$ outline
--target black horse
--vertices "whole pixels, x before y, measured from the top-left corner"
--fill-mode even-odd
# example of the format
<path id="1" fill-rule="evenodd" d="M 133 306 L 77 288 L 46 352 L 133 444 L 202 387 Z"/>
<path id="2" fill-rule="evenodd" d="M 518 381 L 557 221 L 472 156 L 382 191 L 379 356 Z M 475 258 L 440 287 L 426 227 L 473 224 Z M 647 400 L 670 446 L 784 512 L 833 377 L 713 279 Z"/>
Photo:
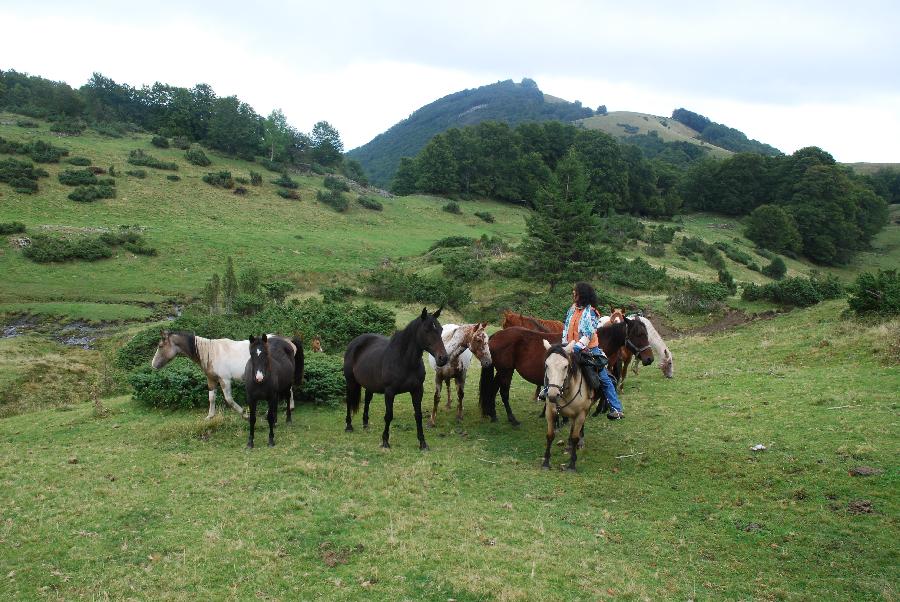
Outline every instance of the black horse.
<path id="1" fill-rule="evenodd" d="M 291 422 L 291 409 L 289 401 L 292 385 L 301 383 L 303 371 L 303 361 L 302 342 L 298 337 L 292 340 L 293 345 L 283 338 L 263 336 L 251 336 L 249 340 L 250 356 L 244 371 L 244 380 L 249 408 L 249 435 L 247 447 L 254 448 L 254 442 L 257 402 L 264 399 L 268 402 L 267 419 L 269 426 L 269 446 L 274 446 L 274 426 L 277 421 L 278 400 L 287 400 L 286 422 Z"/>
<path id="2" fill-rule="evenodd" d="M 382 447 L 389 448 L 389 435 L 393 412 L 394 397 L 398 394 L 407 392 L 411 394 L 420 449 L 428 449 L 423 433 L 421 404 L 425 374 L 422 353 L 426 351 L 436 358 L 437 366 L 447 364 L 448 358 L 441 336 L 442 328 L 437 319 L 442 311 L 438 309 L 433 315 L 429 315 L 424 307 L 421 316 L 413 320 L 402 330 L 398 331 L 389 339 L 383 335 L 369 333 L 358 336 L 349 343 L 344 356 L 344 373 L 347 388 L 346 399 L 347 406 L 346 431 L 353 431 L 352 416 L 359 409 L 361 389 L 366 388 L 363 428 L 368 428 L 368 410 L 373 393 L 383 393 L 386 407 L 385 426 L 382 437 Z"/>

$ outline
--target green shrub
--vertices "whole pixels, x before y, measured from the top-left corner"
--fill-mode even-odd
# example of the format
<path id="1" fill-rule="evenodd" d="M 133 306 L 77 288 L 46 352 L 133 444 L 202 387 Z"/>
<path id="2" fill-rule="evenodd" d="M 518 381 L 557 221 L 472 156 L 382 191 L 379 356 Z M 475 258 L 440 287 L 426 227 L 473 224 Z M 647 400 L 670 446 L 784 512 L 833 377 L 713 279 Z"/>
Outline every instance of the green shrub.
<path id="1" fill-rule="evenodd" d="M 22 233 L 26 232 L 26 227 L 24 223 L 15 221 L 13 222 L 0 222 L 0 235 L 4 235 Z"/>
<path id="2" fill-rule="evenodd" d="M 210 172 L 202 178 L 204 182 L 213 186 L 228 189 L 234 189 L 235 183 L 229 171 L 221 171 L 219 172 Z"/>
<path id="3" fill-rule="evenodd" d="M 674 227 L 659 225 L 651 230 L 646 237 L 646 243 L 663 245 L 672 243 L 677 229 Z"/>
<path id="4" fill-rule="evenodd" d="M 191 147 L 191 143 L 189 139 L 183 136 L 175 136 L 172 141 L 172 146 L 178 149 L 183 150 L 187 150 Z"/>
<path id="5" fill-rule="evenodd" d="M 0 153 L 5 154 L 24 154 L 23 148 L 23 144 L 15 141 L 7 140 L 0 136 Z"/>
<path id="6" fill-rule="evenodd" d="M 147 170 L 138 169 L 136 170 L 131 170 L 125 171 L 126 175 L 134 177 L 140 179 L 145 179 L 147 176 Z"/>
<path id="7" fill-rule="evenodd" d="M 378 211 L 383 211 L 383 206 L 381 202 L 371 197 L 359 196 L 357 202 L 362 206 L 367 209 Z"/>
<path id="8" fill-rule="evenodd" d="M 281 280 L 274 280 L 262 284 L 262 289 L 269 300 L 278 304 L 283 303 L 288 293 L 294 289 L 294 286 L 292 282 Z"/>
<path id="9" fill-rule="evenodd" d="M 275 191 L 281 197 L 286 199 L 299 200 L 301 197 L 298 191 L 280 188 Z"/>
<path id="10" fill-rule="evenodd" d="M 156 135 L 151 138 L 151 144 L 158 148 L 166 149 L 170 147 L 169 142 L 167 138 L 163 136 Z"/>
<path id="11" fill-rule="evenodd" d="M 96 184 L 97 180 L 96 176 L 90 169 L 77 169 L 79 170 L 66 169 L 58 174 L 59 183 L 70 186 L 76 186 Z"/>
<path id="12" fill-rule="evenodd" d="M 235 313 L 241 316 L 250 316 L 256 314 L 264 308 L 265 304 L 265 299 L 256 294 L 250 293 L 238 293 L 235 297 L 232 303 L 232 308 Z"/>
<path id="13" fill-rule="evenodd" d="M 500 276 L 511 278 L 528 278 L 528 268 L 526 263 L 523 258 L 517 255 L 513 257 L 492 263 L 490 266 L 491 271 Z"/>
<path id="14" fill-rule="evenodd" d="M 711 283 L 689 280 L 685 285 L 679 288 L 669 296 L 668 302 L 671 309 L 686 314 L 696 314 L 717 312 L 723 308 L 723 302 L 729 295 L 729 290 L 720 283 Z"/>
<path id="15" fill-rule="evenodd" d="M 350 192 L 350 186 L 343 180 L 334 176 L 329 175 L 324 178 L 323 183 L 326 189 L 333 191 L 344 192 Z"/>
<path id="16" fill-rule="evenodd" d="M 718 281 L 721 285 L 725 286 L 728 290 L 730 295 L 736 294 L 737 286 L 731 273 L 726 270 L 718 270 Z"/>
<path id="17" fill-rule="evenodd" d="M 607 244 L 616 249 L 621 249 L 628 241 L 643 238 L 645 228 L 644 224 L 632 216 L 623 214 L 615 214 L 600 219 L 600 242 Z"/>
<path id="18" fill-rule="evenodd" d="M 168 174 L 166 177 L 167 180 L 175 182 L 179 181 L 182 179 L 176 174 Z"/>
<path id="19" fill-rule="evenodd" d="M 66 156 L 70 153 L 67 149 L 55 146 L 46 142 L 38 140 L 23 146 L 22 150 L 26 154 L 34 161 L 38 163 L 58 163 L 62 157 Z"/>
<path id="20" fill-rule="evenodd" d="M 84 185 L 76 187 L 68 196 L 69 199 L 78 202 L 90 202 L 101 199 L 115 198 L 116 194 L 116 188 L 107 184 L 100 185 Z"/>
<path id="21" fill-rule="evenodd" d="M 92 162 L 89 158 L 83 157 L 77 156 L 79 157 L 73 157 L 69 158 L 66 162 L 73 165 L 80 166 L 90 166 Z"/>
<path id="22" fill-rule="evenodd" d="M 262 175 L 257 172 L 251 170 L 249 174 L 250 180 L 251 185 L 256 186 L 260 186 L 262 183 Z"/>
<path id="23" fill-rule="evenodd" d="M 192 164 L 205 167 L 211 165 L 211 161 L 201 148 L 191 148 L 185 152 L 185 159 Z"/>
<path id="24" fill-rule="evenodd" d="M 443 206 L 442 210 L 449 213 L 458 215 L 462 213 L 459 203 L 455 201 L 450 201 Z"/>
<path id="25" fill-rule="evenodd" d="M 82 121 L 78 119 L 64 118 L 50 124 L 50 131 L 56 133 L 64 135 L 73 136 L 80 135 L 86 128 L 86 124 Z"/>
<path id="26" fill-rule="evenodd" d="M 436 241 L 430 246 L 429 250 L 432 251 L 439 248 L 466 247 L 473 245 L 476 239 L 463 236 L 448 236 L 450 237 L 445 237 Z"/>
<path id="27" fill-rule="evenodd" d="M 786 275 L 787 267 L 781 257 L 775 256 L 774 257 L 769 265 L 763 267 L 761 271 L 763 275 L 765 275 L 773 279 L 778 280 L 782 279 Z"/>
<path id="28" fill-rule="evenodd" d="M 334 405 L 340 404 L 344 400 L 346 389 L 346 382 L 343 372 L 343 360 L 341 356 L 321 353 L 310 353 L 305 353 L 303 385 L 298 393 L 298 398 L 303 401 L 313 401 L 317 403 L 324 403 Z"/>
<path id="29" fill-rule="evenodd" d="M 249 184 L 249 180 L 247 178 L 243 177 L 236 177 L 235 180 L 238 184 L 246 185 Z"/>
<path id="30" fill-rule="evenodd" d="M 128 163 L 137 166 L 148 167 L 163 170 L 169 170 L 173 171 L 178 170 L 178 165 L 173 162 L 164 162 L 146 153 L 140 149 L 134 149 L 129 154 Z"/>
<path id="31" fill-rule="evenodd" d="M 5 182 L 17 192 L 28 194 L 32 194 L 38 191 L 38 186 L 37 182 L 38 178 L 47 176 L 47 172 L 39 168 L 35 168 L 32 163 L 11 158 L 0 160 L 0 182 Z"/>
<path id="32" fill-rule="evenodd" d="M 92 261 L 112 257 L 112 250 L 97 237 L 65 238 L 47 235 L 33 235 L 31 239 L 31 244 L 23 249 L 23 255 L 30 260 L 40 263 L 63 262 L 78 259 Z"/>
<path id="33" fill-rule="evenodd" d="M 324 287 L 319 290 L 321 294 L 324 302 L 328 304 L 333 303 L 339 303 L 346 302 L 351 298 L 357 296 L 358 292 L 355 288 L 347 286 L 338 286 L 334 287 Z"/>
<path id="34" fill-rule="evenodd" d="M 39 128 L 39 123 L 29 120 L 16 120 L 16 126 L 24 128 L 33 128 L 31 129 Z"/>
<path id="35" fill-rule="evenodd" d="M 657 290 L 666 287 L 669 282 L 665 267 L 655 268 L 640 256 L 630 261 L 626 260 L 619 262 L 602 266 L 602 272 L 606 279 L 615 284 L 643 290 Z"/>
<path id="36" fill-rule="evenodd" d="M 289 189 L 296 189 L 300 186 L 296 181 L 292 180 L 288 174 L 285 172 L 280 175 L 279 179 L 273 180 L 273 184 Z"/>
<path id="37" fill-rule="evenodd" d="M 475 212 L 474 215 L 482 220 L 487 223 L 494 223 L 495 219 L 493 215 L 489 212 Z"/>
<path id="38" fill-rule="evenodd" d="M 802 307 L 811 306 L 823 300 L 824 298 L 811 279 L 800 277 L 786 278 L 780 281 L 771 287 L 771 298 L 774 302 L 786 305 L 792 305 Z"/>
<path id="39" fill-rule="evenodd" d="M 329 206 L 339 212 L 345 212 L 349 207 L 349 203 L 343 193 L 337 190 L 332 190 L 327 192 L 317 191 L 316 197 L 318 201 Z"/>
<path id="40" fill-rule="evenodd" d="M 749 267 L 753 260 L 751 255 L 724 242 L 717 242 L 713 245 L 718 249 L 721 250 L 728 258 L 738 263 L 745 265 Z"/>
<path id="41" fill-rule="evenodd" d="M 393 268 L 386 268 L 375 271 L 366 278 L 366 291 L 369 296 L 378 299 L 395 300 L 408 303 L 420 303 L 438 305 L 446 305 L 459 310 L 471 302 L 471 293 L 465 286 L 455 281 L 433 276 L 423 276 Z"/>
<path id="42" fill-rule="evenodd" d="M 150 407 L 164 409 L 188 409 L 204 407 L 208 404 L 207 379 L 199 367 L 186 361 L 176 361 L 160 370 L 156 370 L 146 367 L 129 375 L 129 382 L 133 389 L 133 399 L 140 404 Z M 243 384 L 234 383 L 232 393 L 239 404 L 245 399 Z"/>
<path id="43" fill-rule="evenodd" d="M 854 283 L 850 288 L 850 295 L 847 301 L 850 307 L 857 315 L 875 314 L 887 316 L 894 316 L 900 314 L 900 273 L 896 270 L 889 270 L 883 271 L 879 269 L 876 273 L 866 272 L 858 275 Z"/>
<path id="44" fill-rule="evenodd" d="M 654 242 L 649 245 L 646 249 L 645 253 L 649 256 L 654 257 L 664 257 L 666 252 L 664 244 Z"/>

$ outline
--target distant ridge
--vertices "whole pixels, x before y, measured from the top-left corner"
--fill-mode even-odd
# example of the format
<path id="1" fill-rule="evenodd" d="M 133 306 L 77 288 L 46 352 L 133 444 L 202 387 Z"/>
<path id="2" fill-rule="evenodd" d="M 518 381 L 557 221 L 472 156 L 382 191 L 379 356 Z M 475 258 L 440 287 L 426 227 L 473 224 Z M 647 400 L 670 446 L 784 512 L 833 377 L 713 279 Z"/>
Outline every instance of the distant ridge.
<path id="1" fill-rule="evenodd" d="M 406 119 L 398 123 L 366 144 L 347 152 L 348 157 L 361 163 L 372 182 L 382 186 L 388 185 L 402 157 L 416 155 L 433 136 L 453 127 L 462 127 L 490 120 L 501 121 L 513 125 L 527 121 L 543 121 L 556 120 L 570 122 L 593 115 L 593 110 L 582 106 L 580 102 L 570 102 L 544 94 L 533 80 L 525 78 L 519 83 L 507 80 L 473 89 L 468 89 L 448 95 L 418 109 Z"/>

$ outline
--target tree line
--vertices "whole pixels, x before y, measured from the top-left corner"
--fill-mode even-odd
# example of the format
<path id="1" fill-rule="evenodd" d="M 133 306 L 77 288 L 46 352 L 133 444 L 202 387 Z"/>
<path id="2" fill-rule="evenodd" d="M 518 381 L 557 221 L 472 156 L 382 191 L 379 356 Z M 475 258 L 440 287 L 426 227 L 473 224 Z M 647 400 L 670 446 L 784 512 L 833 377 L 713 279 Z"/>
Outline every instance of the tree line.
<path id="1" fill-rule="evenodd" d="M 267 118 L 257 114 L 253 108 L 235 96 L 219 97 L 209 85 L 200 83 L 189 89 L 157 82 L 138 88 L 118 83 L 99 73 L 94 73 L 88 82 L 76 90 L 63 82 L 58 82 L 10 70 L 0 72 L 0 108 L 37 118 L 81 121 L 91 124 L 112 124 L 124 131 L 135 127 L 167 137 L 181 137 L 247 160 L 260 156 L 278 164 L 310 167 L 317 164 L 327 168 L 342 167 L 344 146 L 338 131 L 326 121 L 316 123 L 309 134 L 290 126 L 281 110 L 275 109 Z M 348 167 L 361 178 L 362 169 L 356 164 Z M 105 127 L 100 132 L 115 132 L 115 128 Z"/>

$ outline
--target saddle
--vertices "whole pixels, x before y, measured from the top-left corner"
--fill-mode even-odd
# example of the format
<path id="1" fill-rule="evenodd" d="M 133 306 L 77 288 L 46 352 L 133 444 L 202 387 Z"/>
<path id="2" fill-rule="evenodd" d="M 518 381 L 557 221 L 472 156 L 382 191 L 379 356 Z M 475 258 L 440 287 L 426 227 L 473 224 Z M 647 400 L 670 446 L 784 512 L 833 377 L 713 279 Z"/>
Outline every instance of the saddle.
<path id="1" fill-rule="evenodd" d="M 586 351 L 581 351 L 576 357 L 576 362 L 580 369 L 589 386 L 594 393 L 595 399 L 599 399 L 600 403 L 598 407 L 598 412 L 606 411 L 608 406 L 608 402 L 601 386 L 600 371 L 605 368 L 608 363 L 608 359 L 604 354 L 598 357 L 593 355 Z"/>

